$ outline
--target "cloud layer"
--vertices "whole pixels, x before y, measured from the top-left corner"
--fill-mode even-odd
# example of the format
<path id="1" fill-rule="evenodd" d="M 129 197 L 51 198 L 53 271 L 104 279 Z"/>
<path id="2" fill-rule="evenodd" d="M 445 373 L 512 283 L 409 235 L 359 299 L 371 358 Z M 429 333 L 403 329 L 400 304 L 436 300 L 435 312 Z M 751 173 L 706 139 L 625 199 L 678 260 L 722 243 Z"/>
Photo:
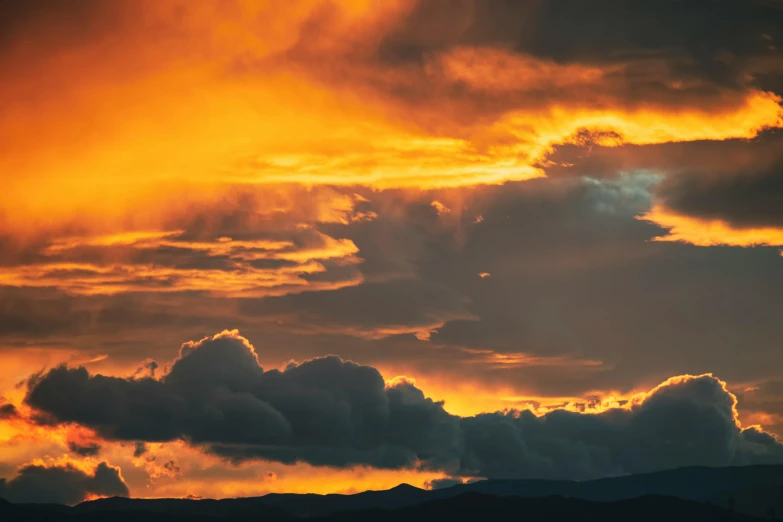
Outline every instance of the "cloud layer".
<path id="1" fill-rule="evenodd" d="M 420 467 L 489 478 L 560 478 L 583 479 L 693 465 L 715 466 L 783 462 L 783 445 L 773 437 L 739 426 L 735 397 L 727 391 L 725 384 L 710 375 L 674 378 L 620 406 L 589 414 L 558 410 L 538 416 L 530 411 L 509 411 L 461 418 L 450 414 L 407 380 L 398 380 L 387 387 L 379 371 L 331 356 L 288 365 L 284 370 L 263 370 L 250 343 L 235 331 L 185 344 L 168 372 L 157 381 L 151 378 L 129 379 L 90 374 L 86 369 L 61 366 L 30 379 L 26 402 L 55 421 L 76 423 L 92 429 L 106 439 L 161 442 L 180 439 L 236 462 L 253 459 L 343 467 L 359 464 L 388 468 Z"/>
<path id="2" fill-rule="evenodd" d="M 424 188 L 465 186 L 523 180 L 544 176 L 548 156 L 556 146 L 595 137 L 600 143 L 649 145 L 682 141 L 752 138 L 765 128 L 781 125 L 779 78 L 783 69 L 777 49 L 783 15 L 776 4 L 762 1 L 713 3 L 699 0 L 685 8 L 674 2 L 626 4 L 608 0 L 588 9 L 573 1 L 556 8 L 532 0 L 491 6 L 465 0 L 447 8 L 428 2 L 389 1 L 381 5 L 365 2 L 295 1 L 285 15 L 270 6 L 211 2 L 197 8 L 180 0 L 169 2 L 113 2 L 110 6 L 82 0 L 69 9 L 43 9 L 40 2 L 4 8 L 5 28 L 2 96 L 15 102 L 0 121 L 0 136 L 13 145 L 2 170 L 14 173 L 2 198 L 14 223 L 46 208 L 53 215 L 73 217 L 75 211 L 114 217 L 130 210 L 164 212 L 184 186 L 199 186 L 200 198 L 227 185 L 292 183 Z M 45 182 L 48 188 L 30 197 L 31 186 Z"/>

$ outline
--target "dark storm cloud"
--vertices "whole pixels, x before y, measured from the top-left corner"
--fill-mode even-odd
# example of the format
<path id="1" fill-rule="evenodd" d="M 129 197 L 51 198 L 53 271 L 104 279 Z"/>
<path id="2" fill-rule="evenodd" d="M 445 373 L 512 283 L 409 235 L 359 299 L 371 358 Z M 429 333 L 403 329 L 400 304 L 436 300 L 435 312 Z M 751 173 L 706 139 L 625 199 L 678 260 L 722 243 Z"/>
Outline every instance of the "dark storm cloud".
<path id="1" fill-rule="evenodd" d="M 17 342 L 46 337 L 74 340 L 85 334 L 101 336 L 133 322 L 138 336 L 175 325 L 192 337 L 220 329 L 229 323 L 246 330 L 255 325 L 313 334 L 330 333 L 375 337 L 408 332 L 425 332 L 452 319 L 470 320 L 468 298 L 443 285 L 416 279 L 415 262 L 418 246 L 427 240 L 427 231 L 395 223 L 391 216 L 370 227 L 364 221 L 345 223 L 339 222 L 317 225 L 331 237 L 351 237 L 361 241 L 360 263 L 342 257 L 317 261 L 326 271 L 298 275 L 303 285 L 289 290 L 326 289 L 364 280 L 369 284 L 329 291 L 305 292 L 301 296 L 227 301 L 200 291 L 144 295 L 141 291 L 161 283 L 157 279 L 129 277 L 125 282 L 133 285 L 129 292 L 116 295 L 80 295 L 67 293 L 67 288 L 0 287 L 0 335 Z M 290 230 L 293 220 L 282 213 L 253 211 L 254 206 L 261 206 L 264 191 L 243 191 L 237 207 L 195 213 L 187 219 L 170 225 L 185 231 L 167 238 L 166 247 L 153 247 L 157 240 L 139 241 L 135 244 L 105 245 L 85 237 L 53 244 L 40 243 L 37 253 L 28 253 L 27 263 L 93 263 L 99 267 L 122 259 L 127 268 L 155 266 L 175 270 L 165 283 L 176 286 L 177 272 L 191 274 L 191 270 L 218 270 L 232 280 L 239 279 L 236 263 L 203 247 L 220 248 L 219 237 L 230 237 L 237 241 L 291 241 L 293 245 L 273 255 L 297 254 L 299 249 L 316 251 L 329 248 L 329 241 L 313 228 Z M 241 265 L 260 270 L 288 270 L 304 262 L 285 259 L 242 260 Z M 351 198 L 354 188 L 313 190 L 307 201 L 316 205 L 320 199 Z M 385 200 L 402 196 L 398 192 L 391 198 L 378 193 L 376 206 L 358 201 L 359 212 L 384 207 Z M 51 283 L 56 284 L 85 276 L 70 271 Z M 437 215 L 427 201 L 419 205 L 437 222 Z M 259 253 L 247 250 L 236 255 Z M 340 210 L 337 217 L 343 218 L 344 210 Z M 306 215 L 302 219 L 317 219 Z M 96 289 L 88 283 L 85 288 Z"/>
<path id="2" fill-rule="evenodd" d="M 60 367 L 30 379 L 26 402 L 62 422 L 75 422 L 91 428 L 106 438 L 157 441 L 182 439 L 235 462 L 256 458 L 292 463 L 302 461 L 316 465 L 345 466 L 360 464 L 389 468 L 409 467 L 418 462 L 427 468 L 497 478 L 541 477 L 581 479 L 691 465 L 720 465 L 783 462 L 783 445 L 759 432 L 743 432 L 734 421 L 735 398 L 712 376 L 671 380 L 630 406 L 589 415 L 560 410 L 538 417 L 528 411 L 496 413 L 461 418 L 447 413 L 440 402 L 433 401 L 407 380 L 386 387 L 379 371 L 331 356 L 289 365 L 282 371 L 259 368 L 253 348 L 237 334 L 227 332 L 210 339 L 185 344 L 170 371 L 159 381 L 148 379 L 132 380 L 89 374 L 86 369 Z"/>
<path id="3" fill-rule="evenodd" d="M 759 172 L 738 172 L 735 176 L 712 179 L 696 176 L 671 178 L 661 186 L 656 195 L 666 207 L 680 214 L 708 220 L 722 220 L 737 228 L 768 227 L 783 227 L 783 152 L 780 156 L 769 168 Z"/>
<path id="4" fill-rule="evenodd" d="M 467 440 L 463 467 L 482 469 L 485 475 L 501 478 L 563 477 L 580 478 L 642 472 L 691 465 L 721 466 L 767 462 L 783 462 L 783 446 L 777 441 L 773 444 L 761 443 L 737 428 L 733 418 L 734 399 L 715 378 L 705 376 L 676 382 L 666 383 L 649 394 L 643 402 L 628 409 L 611 409 L 603 413 L 587 415 L 558 409 L 539 418 L 527 411 L 516 414 L 484 414 L 461 421 Z"/>
<path id="5" fill-rule="evenodd" d="M 13 404 L 9 403 L 4 403 L 4 401 L 0 400 L 0 420 L 9 419 L 15 418 L 19 416 L 18 410 Z"/>
<path id="6" fill-rule="evenodd" d="M 352 452 L 373 451 L 384 446 L 405 456 L 395 458 L 391 467 L 399 467 L 411 463 L 417 454 L 427 455 L 455 445 L 456 421 L 418 391 L 402 387 L 386 390 L 383 379 L 376 369 L 344 361 L 334 356 L 290 365 L 283 371 L 262 371 L 245 340 L 227 333 L 210 340 L 183 346 L 180 357 L 160 381 L 149 379 L 130 380 L 89 374 L 85 368 L 71 369 L 61 366 L 31 380 L 27 402 L 63 421 L 68 419 L 93 428 L 102 436 L 113 439 L 160 441 L 182 438 L 196 444 L 216 444 L 215 451 L 225 453 L 219 445 L 247 445 L 249 454 L 267 451 L 274 454 L 267 457 L 285 461 L 287 448 L 313 448 L 312 460 L 318 461 L 318 454 L 328 454 L 323 458 L 336 465 Z M 410 433 L 396 426 L 407 426 L 411 419 L 424 423 L 420 431 Z M 367 456 L 357 459 L 365 463 Z"/>
<path id="7" fill-rule="evenodd" d="M 466 0 L 445 4 L 438 2 L 421 2 L 384 41 L 381 47 L 381 56 L 391 63 L 421 61 L 430 53 L 460 45 L 512 47 L 518 52 L 560 61 L 599 64 L 637 62 L 642 64 L 658 60 L 670 62 L 669 72 L 673 77 L 658 80 L 700 78 L 718 87 L 737 87 L 745 81 L 742 77 L 745 68 L 754 68 L 756 60 L 766 57 L 777 58 L 777 72 L 781 73 L 779 56 L 773 46 L 783 35 L 783 9 L 777 1 L 725 1 L 695 0 L 690 2 L 641 0 L 630 2 L 619 0 L 544 2 L 535 0 L 512 2 L 487 2 Z"/>
<path id="8" fill-rule="evenodd" d="M 72 297 L 47 289 L 24 289 L 9 287 L 0 287 L 0 335 L 4 337 L 43 336 L 54 334 L 77 333 L 88 325 L 92 315 L 89 309 L 79 306 Z"/>
<path id="9" fill-rule="evenodd" d="M 323 53 L 321 32 L 328 34 L 328 16 L 307 26 L 311 33 L 274 58 L 262 60 L 253 67 L 257 74 L 295 64 L 316 82 L 383 101 L 410 122 L 434 134 L 467 138 L 481 152 L 486 146 L 526 140 L 518 134 L 490 133 L 490 137 L 475 138 L 488 132 L 482 126 L 512 116 L 593 111 L 618 112 L 670 112 L 673 119 L 683 111 L 704 114 L 745 110 L 749 98 L 771 100 L 761 92 L 783 79 L 783 60 L 779 51 L 783 11 L 776 5 L 759 2 L 697 0 L 692 3 L 603 0 L 596 4 L 570 0 L 563 2 L 528 1 L 514 2 L 457 1 L 453 2 L 422 1 L 415 3 L 413 9 L 390 22 L 387 33 L 363 46 L 341 42 L 340 53 Z M 600 124 L 590 123 L 591 131 L 598 132 Z M 570 140 L 565 134 L 551 144 Z M 774 103 L 768 103 L 766 111 L 774 111 Z M 625 132 L 620 127 L 613 129 L 619 135 Z M 631 131 L 625 141 L 634 142 Z M 535 129 L 539 121 L 528 124 Z"/>
<path id="10" fill-rule="evenodd" d="M 259 317 L 267 320 L 288 322 L 293 329 L 308 333 L 340 333 L 346 331 L 370 337 L 381 337 L 394 333 L 425 331 L 452 320 L 471 320 L 474 316 L 467 310 L 470 300 L 459 293 L 444 285 L 415 279 L 404 279 L 383 283 L 369 283 L 327 292 L 313 292 L 256 300 L 244 300 L 240 302 L 239 311 L 244 317 Z"/>
<path id="11" fill-rule="evenodd" d="M 414 201 L 394 191 L 364 195 L 372 201 L 362 204 L 379 215 L 373 221 L 325 226 L 324 233 L 353 240 L 365 261 L 358 268 L 371 283 L 341 290 L 253 300 L 225 300 L 189 295 L 156 296 L 126 295 L 107 297 L 67 296 L 45 289 L 7 289 L 0 308 L 7 314 L 5 339 L 31 343 L 47 334 L 82 351 L 85 346 L 109 355 L 116 364 L 135 365 L 146 356 L 165 361 L 169 347 L 185 338 L 199 338 L 230 325 L 269 345 L 261 358 L 273 364 L 332 353 L 401 374 L 442 379 L 446 367 L 452 377 L 477 385 L 500 385 L 531 397 L 578 397 L 601 390 L 630 391 L 680 373 L 715 372 L 733 383 L 756 379 L 783 362 L 776 340 L 780 338 L 783 282 L 777 249 L 706 249 L 649 241 L 666 231 L 636 218 L 650 207 L 656 186 L 649 174 L 603 177 L 589 170 L 595 180 L 552 179 L 477 188 L 458 196 L 459 206 L 446 201 L 450 193 L 426 192 Z M 465 349 L 604 362 L 601 366 L 538 364 L 493 365 Z M 725 143 L 732 151 L 714 161 L 716 165 L 729 163 L 729 158 L 750 156 L 760 163 L 774 142 Z M 654 154 L 671 163 L 692 155 L 669 147 Z M 439 323 L 427 344 L 401 332 L 417 333 Z M 440 198 L 455 210 L 441 217 L 428 203 Z M 693 144 L 702 159 L 716 153 L 711 143 Z M 222 226 L 204 231 L 213 237 L 222 232 Z M 742 345 L 747 357 L 737 357 L 736 346 Z M 479 272 L 492 274 L 481 280 Z"/>
<path id="12" fill-rule="evenodd" d="M 276 365 L 292 357 L 299 359 L 333 353 L 398 373 L 443 378 L 446 366 L 453 377 L 476 385 L 497 384 L 532 397 L 575 397 L 610 389 L 627 392 L 679 373 L 715 372 L 733 383 L 766 377 L 765 371 L 782 363 L 777 341 L 783 333 L 778 317 L 783 311 L 780 259 L 777 249 L 707 249 L 649 241 L 666 231 L 636 218 L 651 206 L 656 181 L 647 174 L 606 177 L 592 180 L 552 179 L 479 188 L 466 192 L 452 214 L 439 216 L 429 203 L 450 193 L 427 192 L 413 201 L 394 191 L 366 195 L 368 209 L 379 213 L 375 220 L 346 225 L 330 224 L 324 232 L 354 241 L 365 261 L 358 267 L 372 283 L 341 290 L 255 300 L 224 300 L 186 295 L 160 296 L 65 297 L 52 291 L 29 289 L 8 290 L 7 296 L 28 296 L 19 305 L 3 300 L 8 316 L 6 338 L 33 339 L 49 328 L 77 349 L 96 348 L 121 364 L 135 365 L 146 356 L 166 360 L 169 346 L 186 338 L 199 338 L 232 324 L 253 339 L 266 339 L 262 359 Z M 491 365 L 461 348 L 604 362 L 603 366 L 553 365 Z M 428 344 L 398 333 L 423 331 L 439 323 Z M 55 303 L 41 315 L 34 305 L 38 301 Z M 750 143 L 753 155 L 774 145 Z M 702 142 L 699 149 L 702 158 L 716 151 Z M 674 149 L 665 149 L 660 158 L 679 157 Z M 744 157 L 740 144 L 728 143 L 736 155 Z M 77 335 L 88 332 L 94 337 L 82 341 Z M 491 278 L 478 278 L 479 272 L 490 272 Z M 735 355 L 740 344 L 747 357 Z M 111 334 L 122 331 L 122 340 Z"/>
<path id="13" fill-rule="evenodd" d="M 89 474 L 70 465 L 48 467 L 37 465 L 28 465 L 20 469 L 12 480 L 0 479 L 0 497 L 15 503 L 52 503 L 74 505 L 84 500 L 90 494 L 102 496 L 129 496 L 129 491 L 118 470 L 102 462 Z"/>
<path id="14" fill-rule="evenodd" d="M 462 480 L 458 478 L 445 478 L 441 479 L 435 479 L 426 483 L 425 486 L 429 489 L 435 490 L 439 489 L 443 489 L 457 485 L 462 484 Z"/>
<path id="15" fill-rule="evenodd" d="M 783 333 L 778 317 L 783 311 L 783 280 L 778 249 L 697 248 L 689 245 L 651 241 L 667 232 L 663 228 L 637 218 L 650 209 L 662 177 L 657 170 L 642 168 L 657 160 L 673 164 L 696 153 L 701 160 L 718 154 L 717 144 L 700 142 L 692 149 L 656 148 L 622 174 L 602 175 L 600 170 L 584 170 L 589 179 L 550 179 L 474 189 L 460 201 L 453 214 L 442 216 L 422 211 L 422 202 L 375 198 L 379 217 L 345 232 L 363 252 L 373 249 L 373 241 L 410 237 L 410 241 L 395 240 L 391 250 L 396 266 L 409 266 L 419 279 L 447 287 L 470 299 L 466 309 L 479 320 L 451 320 L 434 332 L 428 345 L 404 338 L 359 347 L 342 340 L 312 342 L 324 351 L 340 345 L 339 354 L 413 376 L 440 375 L 446 363 L 451 375 L 487 386 L 500 383 L 528 396 L 579 396 L 599 390 L 633 390 L 679 373 L 715 372 L 736 383 L 758 378 L 783 362 L 777 341 Z M 604 362 L 604 366 L 583 367 L 569 372 L 557 365 L 547 368 L 525 364 L 498 366 L 470 364 L 472 356 L 442 347 L 547 356 L 566 356 Z M 738 164 L 764 166 L 776 142 L 767 137 L 756 142 L 728 142 L 728 150 L 696 173 L 709 175 L 713 166 L 723 168 L 714 176 L 733 175 Z M 367 258 L 361 269 L 370 273 L 382 272 L 383 257 Z M 333 320 L 341 315 L 341 305 L 335 300 L 328 315 Z M 438 200 L 443 194 L 427 193 L 426 201 Z M 698 161 L 692 159 L 682 170 L 691 171 Z M 738 357 L 736 346 L 744 346 L 745 357 Z M 612 156 L 605 160 L 616 164 L 623 156 Z M 308 354 L 325 353 L 314 348 Z M 477 277 L 483 271 L 491 277 Z"/>
<path id="16" fill-rule="evenodd" d="M 49 23 L 55 31 L 55 35 L 49 35 L 49 39 L 54 36 L 64 39 L 78 40 L 87 36 L 94 36 L 91 30 L 100 19 L 105 16 L 105 11 L 101 10 L 102 2 L 95 0 L 77 0 L 66 3 L 49 0 L 5 0 L 0 6 L 0 45 L 7 44 L 13 38 L 19 38 L 20 33 L 34 24 Z"/>
<path id="17" fill-rule="evenodd" d="M 133 456 L 137 458 L 143 456 L 146 452 L 147 454 L 148 449 L 147 445 L 143 442 L 141 441 L 137 441 L 134 445 L 134 449 Z"/>
<path id="18" fill-rule="evenodd" d="M 617 148 L 594 146 L 560 146 L 549 159 L 554 163 L 546 169 L 551 176 L 587 176 L 606 179 L 616 177 L 621 173 L 646 172 L 660 176 L 661 182 L 650 190 L 654 202 L 678 214 L 700 219 L 721 220 L 736 228 L 780 227 L 783 223 L 783 211 L 780 203 L 783 198 L 783 134 L 778 130 L 767 130 L 752 140 L 703 141 L 645 146 L 626 146 Z"/>
<path id="19" fill-rule="evenodd" d="M 672 79 L 691 80 L 694 76 L 720 87 L 739 88 L 748 80 L 742 75 L 754 67 L 753 59 L 769 56 L 779 59 L 780 55 L 769 48 L 769 39 L 778 43 L 782 35 L 783 11 L 779 3 L 763 1 L 722 1 L 698 0 L 689 2 L 644 0 L 631 2 L 604 0 L 588 4 L 574 0 L 556 3 L 543 2 L 535 20 L 536 30 L 521 34 L 521 48 L 562 60 L 594 61 L 641 60 L 656 54 L 671 62 Z M 704 89 L 707 85 L 699 85 L 697 89 Z"/>
<path id="20" fill-rule="evenodd" d="M 422 275 L 459 289 L 472 298 L 471 310 L 481 319 L 477 321 L 450 321 L 431 336 L 433 342 L 504 352 L 518 351 L 554 355 L 569 353 L 585 354 L 584 342 L 590 337 L 574 333 L 563 308 L 566 297 L 558 297 L 558 291 L 568 292 L 570 281 L 593 278 L 598 273 L 616 273 L 617 268 L 637 266 L 657 260 L 665 247 L 645 242 L 660 232 L 658 228 L 633 217 L 650 207 L 650 180 L 644 175 L 599 183 L 530 181 L 524 187 L 508 186 L 477 200 L 473 213 L 482 215 L 482 222 L 468 225 L 464 231 L 464 241 L 455 257 L 453 246 L 447 243 L 430 245 L 430 263 L 422 269 Z M 600 298 L 593 292 L 574 292 L 588 300 Z M 475 275 L 485 271 L 491 276 L 484 280 Z"/>
<path id="21" fill-rule="evenodd" d="M 738 380 L 758 376 L 761 368 L 779 365 L 778 341 L 782 326 L 773 318 L 782 312 L 778 295 L 783 287 L 777 250 L 699 249 L 692 246 L 630 241 L 623 233 L 603 259 L 596 257 L 590 267 L 584 263 L 597 253 L 596 245 L 582 249 L 564 249 L 561 256 L 542 255 L 541 267 L 572 259 L 573 270 L 550 271 L 534 266 L 519 268 L 497 264 L 486 269 L 494 275 L 485 282 L 479 297 L 473 297 L 473 311 L 481 319 L 473 323 L 450 322 L 431 338 L 433 342 L 490 346 L 499 351 L 523 351 L 535 353 L 570 353 L 612 364 L 613 372 L 591 376 L 593 386 L 627 389 L 638 385 L 640 380 L 682 372 L 699 373 L 714 371 Z M 539 392 L 569 389 L 564 382 L 554 378 L 550 384 L 540 383 Z M 526 242 L 523 233 L 517 233 L 520 255 Z M 744 346 L 745 357 L 737 357 L 737 346 Z M 528 250 L 533 258 L 541 249 Z M 514 245 L 514 238 L 508 235 L 507 241 Z"/>
<path id="22" fill-rule="evenodd" d="M 180 342 L 185 331 L 190 338 L 198 338 L 209 332 L 219 331 L 228 322 L 241 328 L 247 328 L 252 324 L 237 316 L 234 306 L 226 306 L 226 300 L 204 296 L 176 295 L 153 296 L 142 294 L 123 294 L 111 296 L 73 296 L 53 288 L 18 288 L 0 287 L 0 337 L 3 345 L 0 349 L 2 355 L 29 347 L 31 357 L 35 357 L 35 348 L 47 348 L 60 351 L 63 356 L 70 354 L 77 360 L 86 360 L 95 356 L 97 350 L 122 363 L 135 364 L 139 362 L 138 344 L 145 343 L 153 350 L 145 354 L 154 358 L 156 343 L 166 347 Z M 122 339 L 115 338 L 114 333 L 124 331 Z M 133 333 L 127 330 L 129 323 L 134 325 Z"/>
<path id="23" fill-rule="evenodd" d="M 767 447 L 773 448 L 780 444 L 778 439 L 769 433 L 763 431 L 755 427 L 749 427 L 748 429 L 744 430 L 742 434 L 744 439 L 752 443 L 755 443 Z"/>
<path id="24" fill-rule="evenodd" d="M 606 178 L 615 177 L 620 173 L 648 172 L 660 175 L 678 176 L 699 175 L 710 177 L 729 176 L 744 172 L 763 172 L 778 160 L 780 148 L 783 143 L 783 134 L 777 129 L 763 131 L 755 139 L 729 139 L 721 141 L 702 140 L 698 141 L 665 143 L 656 145 L 625 145 L 621 147 L 601 146 L 588 138 L 584 143 L 557 146 L 548 159 L 551 163 L 544 168 L 551 177 L 573 177 L 588 176 L 594 178 Z"/>
<path id="25" fill-rule="evenodd" d="M 67 443 L 70 451 L 80 456 L 86 457 L 91 456 L 95 456 L 99 454 L 101 449 L 100 444 L 94 442 L 82 443 L 71 441 Z"/>

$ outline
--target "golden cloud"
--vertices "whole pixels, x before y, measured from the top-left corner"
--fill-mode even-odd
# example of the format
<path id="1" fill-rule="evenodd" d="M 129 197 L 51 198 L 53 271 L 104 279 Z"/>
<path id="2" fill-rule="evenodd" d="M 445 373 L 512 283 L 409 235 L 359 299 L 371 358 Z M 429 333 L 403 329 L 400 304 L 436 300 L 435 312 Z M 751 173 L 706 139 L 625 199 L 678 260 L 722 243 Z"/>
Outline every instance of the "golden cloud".
<path id="1" fill-rule="evenodd" d="M 27 287 L 55 287 L 70 293 L 86 295 L 107 295 L 125 292 L 169 292 L 200 291 L 227 297 L 255 297 L 318 289 L 334 289 L 361 283 L 362 275 L 355 270 L 349 278 L 323 282 L 308 280 L 304 276 L 327 272 L 326 262 L 333 261 L 339 266 L 358 265 L 361 261 L 356 255 L 358 250 L 353 241 L 333 238 L 315 231 L 308 231 L 310 245 L 296 245 L 290 241 L 260 240 L 234 240 L 225 236 L 212 241 L 176 240 L 182 231 L 165 232 L 137 232 L 107 236 L 57 239 L 43 250 L 44 256 L 58 256 L 60 260 L 0 268 L 0 285 Z M 148 262 L 127 263 L 113 261 L 109 250 L 103 262 L 79 262 L 68 258 L 87 246 L 99 252 L 117 245 L 131 250 L 126 256 L 167 249 L 184 257 L 185 266 L 165 266 L 153 256 Z M 218 260 L 219 268 L 211 268 L 211 260 Z M 270 263 L 269 267 L 257 266 L 255 262 Z"/>
<path id="2" fill-rule="evenodd" d="M 660 99 L 628 99 L 631 64 L 590 66 L 573 63 L 562 64 L 496 47 L 455 46 L 428 53 L 424 65 L 386 63 L 379 56 L 384 38 L 415 5 L 411 2 L 294 2 L 282 12 L 271 4 L 232 2 L 225 6 L 209 2 L 199 6 L 174 2 L 106 6 L 107 18 L 88 42 L 64 40 L 12 46 L 2 96 L 15 102 L 0 118 L 0 139 L 9 146 L 0 166 L 5 189 L 0 197 L 8 221 L 19 223 L 36 216 L 115 215 L 150 206 L 165 209 L 184 186 L 193 186 L 203 200 L 233 184 L 339 184 L 414 188 L 453 187 L 531 179 L 545 174 L 539 166 L 556 145 L 574 141 L 585 132 L 603 136 L 602 144 L 643 144 L 753 137 L 763 128 L 781 126 L 780 98 L 755 88 L 715 93 L 706 100 L 679 84 Z M 647 78 L 668 73 L 665 65 L 651 60 L 642 64 Z M 128 24 L 127 13 L 143 14 Z M 30 30 L 45 31 L 45 23 Z"/>
<path id="3" fill-rule="evenodd" d="M 655 241 L 674 242 L 682 242 L 704 247 L 715 246 L 734 246 L 743 247 L 766 246 L 783 246 L 783 229 L 774 227 L 738 228 L 720 220 L 701 219 L 675 213 L 662 206 L 658 205 L 638 218 L 653 223 L 668 230 L 668 234 L 654 238 Z"/>

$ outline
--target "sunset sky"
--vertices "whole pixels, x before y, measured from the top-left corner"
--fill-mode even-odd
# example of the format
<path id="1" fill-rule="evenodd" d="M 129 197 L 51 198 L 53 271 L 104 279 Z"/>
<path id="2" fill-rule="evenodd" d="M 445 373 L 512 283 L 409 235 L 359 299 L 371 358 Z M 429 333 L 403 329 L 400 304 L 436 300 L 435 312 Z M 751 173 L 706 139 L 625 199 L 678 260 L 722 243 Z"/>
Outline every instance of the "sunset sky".
<path id="1" fill-rule="evenodd" d="M 690 465 L 783 463 L 783 3 L 776 0 L 332 0 L 7 0 L 0 2 L 0 497 L 73 503 L 100 496 L 230 497 L 279 492 L 350 492 L 408 484 L 434 488 L 440 479 L 519 478 L 587 479 Z"/>

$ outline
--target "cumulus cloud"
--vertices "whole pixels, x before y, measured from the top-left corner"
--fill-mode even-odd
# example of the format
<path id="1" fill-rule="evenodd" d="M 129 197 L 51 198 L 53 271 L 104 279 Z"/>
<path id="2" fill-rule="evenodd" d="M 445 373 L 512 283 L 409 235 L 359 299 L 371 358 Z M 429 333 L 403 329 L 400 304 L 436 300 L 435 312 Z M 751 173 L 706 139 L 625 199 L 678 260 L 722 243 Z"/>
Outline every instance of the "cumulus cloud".
<path id="1" fill-rule="evenodd" d="M 683 466 L 719 466 L 783 462 L 783 445 L 771 437 L 772 444 L 761 443 L 739 427 L 736 420 L 735 397 L 726 390 L 724 383 L 709 375 L 671 379 L 621 408 L 612 408 L 598 414 L 582 414 L 558 409 L 539 417 L 528 411 L 479 415 L 462 421 L 467 443 L 463 466 L 496 478 L 586 478 L 646 472 Z"/>
<path id="2" fill-rule="evenodd" d="M 98 496 L 129 496 L 129 491 L 117 468 L 111 467 L 105 462 L 101 462 L 89 473 L 70 464 L 54 466 L 47 466 L 35 464 L 25 466 L 18 470 L 17 475 L 10 479 L 0 479 L 0 497 L 15 503 L 54 503 L 72 505 L 85 500 L 89 495 Z"/>
<path id="3" fill-rule="evenodd" d="M 361 464 L 386 468 L 421 467 L 448 471 L 452 474 L 496 478 L 560 478 L 583 479 L 691 465 L 722 465 L 783 462 L 783 444 L 757 430 L 743 431 L 738 422 L 735 396 L 728 392 L 723 382 L 709 375 L 676 377 L 620 406 L 589 415 L 557 409 L 539 417 L 530 411 L 508 411 L 465 417 L 451 415 L 408 380 L 397 380 L 386 386 L 380 373 L 374 368 L 327 356 L 266 371 L 259 366 L 254 347 L 235 331 L 184 344 L 170 371 L 159 379 L 128 379 L 91 374 L 84 368 L 59 367 L 29 379 L 26 403 L 62 422 L 74 422 L 90 428 L 107 439 L 154 441 L 181 439 L 236 462 L 256 458 L 291 463 L 299 461 L 337 467 Z"/>
<path id="4" fill-rule="evenodd" d="M 265 371 L 259 366 L 252 346 L 235 332 L 225 332 L 212 338 L 184 345 L 168 373 L 158 381 L 148 378 L 133 380 L 89 374 L 85 368 L 71 369 L 61 366 L 31 380 L 27 402 L 63 421 L 67 419 L 95 429 L 102 436 L 114 439 L 160 441 L 182 438 L 194 444 L 213 445 L 216 452 L 241 458 L 245 455 L 263 456 L 275 460 L 299 460 L 300 454 L 311 453 L 304 459 L 324 464 L 344 465 L 347 460 L 372 463 L 385 467 L 400 467 L 412 464 L 418 454 L 433 455 L 456 443 L 456 421 L 418 390 L 405 388 L 386 390 L 383 378 L 376 369 L 344 361 L 334 356 L 319 358 L 299 364 L 292 363 L 282 371 L 274 370 Z M 409 432 L 403 428 L 416 419 L 432 421 L 420 430 Z"/>

